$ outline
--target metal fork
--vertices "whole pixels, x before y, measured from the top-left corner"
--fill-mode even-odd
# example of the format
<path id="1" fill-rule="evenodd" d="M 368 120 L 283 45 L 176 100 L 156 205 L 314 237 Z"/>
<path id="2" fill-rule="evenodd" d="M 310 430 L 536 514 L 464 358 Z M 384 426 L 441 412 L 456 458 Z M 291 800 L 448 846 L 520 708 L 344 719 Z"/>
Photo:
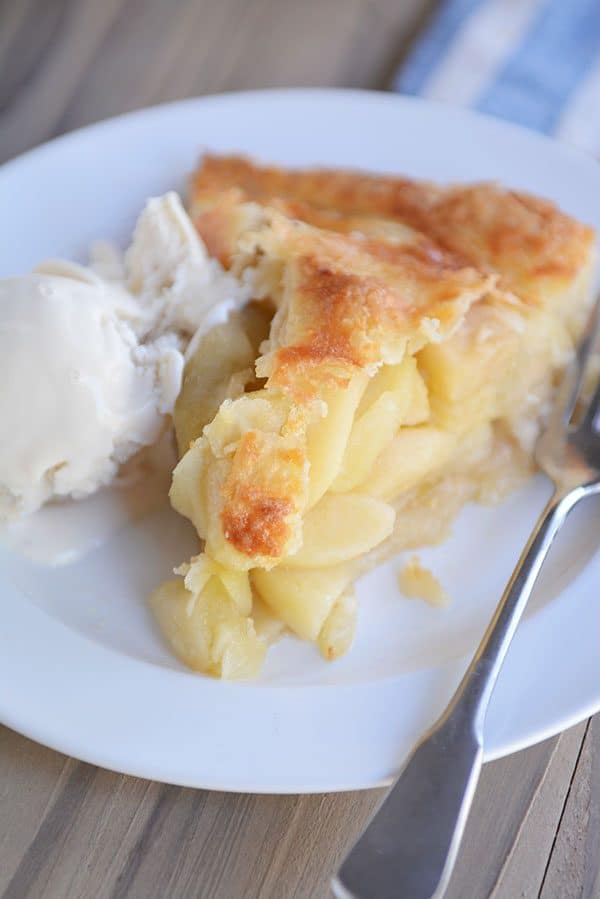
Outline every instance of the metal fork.
<path id="1" fill-rule="evenodd" d="M 394 786 L 343 863 L 331 885 L 337 899 L 431 899 L 442 895 L 453 867 L 482 764 L 485 715 L 500 669 L 550 546 L 570 511 L 584 497 L 600 493 L 600 382 L 588 403 L 582 400 L 582 390 L 600 327 L 600 299 L 599 295 L 574 361 L 563 379 L 558 400 L 536 448 L 537 463 L 554 484 L 554 492 L 538 520 L 477 651 L 446 711 L 415 746 Z"/>

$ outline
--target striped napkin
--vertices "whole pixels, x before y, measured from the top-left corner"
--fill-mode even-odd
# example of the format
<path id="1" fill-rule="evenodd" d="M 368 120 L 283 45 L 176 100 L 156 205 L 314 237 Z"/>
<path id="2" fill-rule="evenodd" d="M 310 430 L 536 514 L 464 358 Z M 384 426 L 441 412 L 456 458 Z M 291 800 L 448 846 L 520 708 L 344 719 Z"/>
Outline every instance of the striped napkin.
<path id="1" fill-rule="evenodd" d="M 439 9 L 394 79 L 393 88 L 401 92 L 464 105 L 551 134 L 600 157 L 600 0 L 442 0 Z"/>

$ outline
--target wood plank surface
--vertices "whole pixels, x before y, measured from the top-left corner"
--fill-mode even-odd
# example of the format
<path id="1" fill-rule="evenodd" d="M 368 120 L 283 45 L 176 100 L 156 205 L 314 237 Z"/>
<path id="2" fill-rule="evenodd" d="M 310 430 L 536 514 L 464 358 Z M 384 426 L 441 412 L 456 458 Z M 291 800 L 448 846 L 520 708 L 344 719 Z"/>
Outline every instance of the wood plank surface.
<path id="1" fill-rule="evenodd" d="M 589 724 L 577 761 L 576 772 L 568 790 L 559 828 L 552 846 L 540 894 L 541 899 L 589 899 L 600 896 L 600 719 L 597 715 Z"/>
<path id="2" fill-rule="evenodd" d="M 467 895 L 511 899 L 537 896 L 542 882 L 548 858 L 585 731 L 584 723 L 554 739 L 487 766 L 476 796 L 472 814 L 447 899 L 460 899 Z"/>
<path id="3" fill-rule="evenodd" d="M 108 772 L 61 756 L 4 729 L 0 746 L 0 895 L 7 899 L 51 896 L 70 897 L 190 897 L 325 897 L 330 874 L 381 798 L 381 791 L 315 796 L 250 796 L 190 790 L 145 781 Z M 597 735 L 590 728 L 582 751 L 585 723 L 557 738 L 485 767 L 447 899 L 492 896 L 496 899 L 539 896 L 550 897 L 597 896 L 597 818 L 598 810 Z"/>
<path id="4" fill-rule="evenodd" d="M 383 87 L 434 3 L 415 0 L 45 0 L 0 0 L 0 161 L 65 131 L 137 107 L 178 98 L 225 90 L 294 85 Z M 0 895 L 6 899 L 97 899 L 165 899 L 281 899 L 326 897 L 332 871 L 381 798 L 380 791 L 320 796 L 249 796 L 182 789 L 115 774 L 72 760 L 0 727 Z M 447 899 L 560 899 L 600 897 L 600 725 L 597 718 L 540 745 L 485 767 Z"/>

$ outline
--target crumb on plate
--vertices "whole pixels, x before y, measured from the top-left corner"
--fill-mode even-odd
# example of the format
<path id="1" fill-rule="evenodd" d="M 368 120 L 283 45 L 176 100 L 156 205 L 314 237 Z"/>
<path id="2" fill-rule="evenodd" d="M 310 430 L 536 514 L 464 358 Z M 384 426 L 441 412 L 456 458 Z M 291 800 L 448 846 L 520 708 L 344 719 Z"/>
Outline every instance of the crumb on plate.
<path id="1" fill-rule="evenodd" d="M 410 598 L 421 598 L 433 606 L 442 608 L 450 605 L 450 597 L 439 581 L 430 570 L 422 566 L 417 555 L 413 555 L 402 570 L 398 574 L 398 582 L 400 589 L 404 595 Z"/>

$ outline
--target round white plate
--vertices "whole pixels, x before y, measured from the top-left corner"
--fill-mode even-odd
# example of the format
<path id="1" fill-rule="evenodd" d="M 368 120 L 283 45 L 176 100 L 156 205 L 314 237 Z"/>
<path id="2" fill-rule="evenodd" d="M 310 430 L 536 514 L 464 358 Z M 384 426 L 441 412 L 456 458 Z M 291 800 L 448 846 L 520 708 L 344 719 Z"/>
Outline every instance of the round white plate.
<path id="1" fill-rule="evenodd" d="M 467 507 L 447 544 L 422 554 L 455 599 L 449 609 L 439 610 L 400 596 L 394 579 L 400 561 L 383 566 L 359 582 L 360 617 L 356 644 L 345 658 L 331 665 L 320 659 L 313 647 L 287 638 L 273 649 L 262 677 L 254 683 L 222 683 L 187 672 L 165 649 L 145 607 L 145 597 L 194 546 L 190 528 L 166 507 L 123 531 L 81 561 L 55 570 L 33 565 L 4 550 L 0 556 L 0 719 L 12 728 L 65 753 L 119 771 L 179 784 L 238 791 L 305 792 L 369 788 L 390 779 L 418 734 L 446 704 L 498 598 L 549 489 L 541 480 L 497 508 Z M 235 94 L 182 102 L 121 117 L 55 140 L 0 169 L 0 205 L 3 211 L 0 276 L 24 272 L 48 254 L 83 258 L 90 241 L 103 235 L 124 242 L 146 198 L 183 185 L 202 149 L 243 152 L 283 164 L 347 166 L 446 180 L 494 179 L 555 199 L 567 211 L 600 228 L 600 168 L 592 160 L 524 130 L 460 110 L 382 94 L 321 90 L 298 90 Z M 486 757 L 501 756 L 552 734 L 600 708 L 598 504 L 577 510 L 551 557 L 527 617 L 518 632 L 493 699 L 486 728 Z"/>

